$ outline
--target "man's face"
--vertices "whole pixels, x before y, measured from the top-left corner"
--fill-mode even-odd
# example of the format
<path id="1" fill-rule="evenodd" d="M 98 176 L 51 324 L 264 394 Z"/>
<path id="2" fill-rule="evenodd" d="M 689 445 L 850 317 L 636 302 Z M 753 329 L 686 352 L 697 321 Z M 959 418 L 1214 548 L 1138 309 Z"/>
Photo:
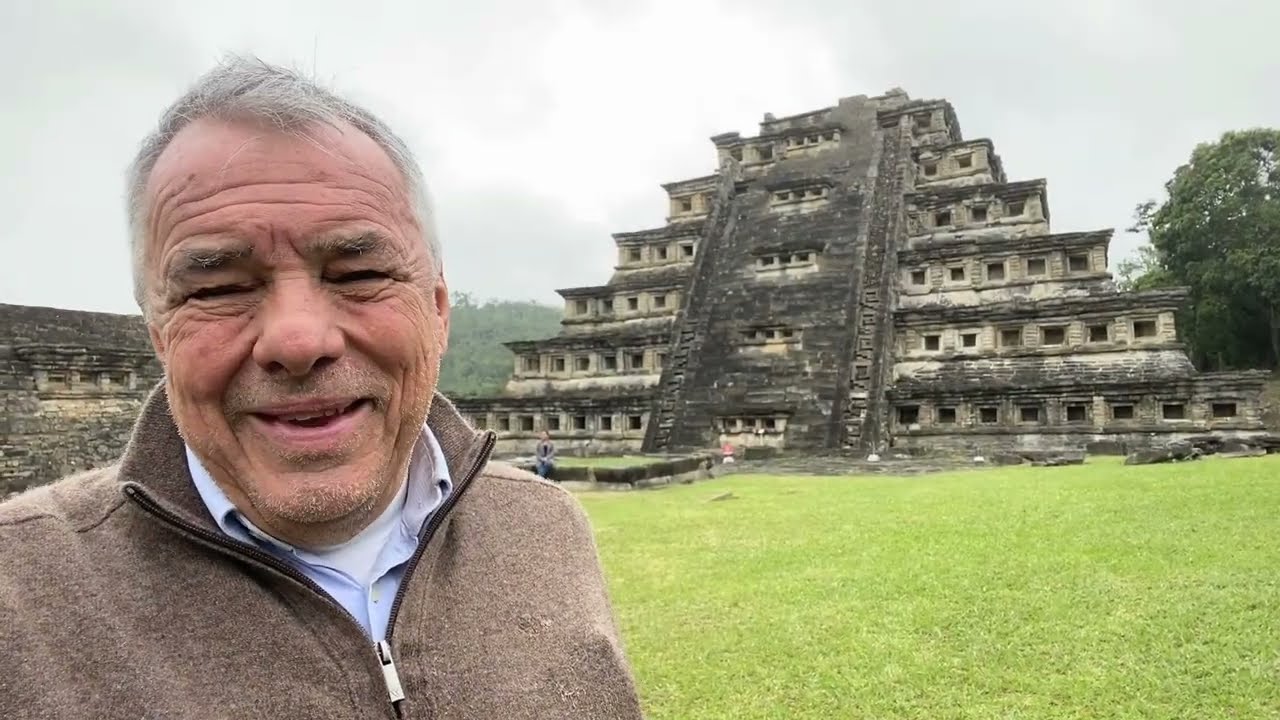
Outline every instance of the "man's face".
<path id="1" fill-rule="evenodd" d="M 340 542 L 354 535 L 382 510 L 398 490 L 435 390 L 448 330 L 448 292 L 443 280 L 433 270 L 402 176 L 379 146 L 354 128 L 318 128 L 301 138 L 246 124 L 201 119 L 182 130 L 160 158 L 149 179 L 147 264 L 151 336 L 165 369 L 168 395 L 179 430 L 229 497 L 252 522 L 286 540 L 308 547 Z"/>

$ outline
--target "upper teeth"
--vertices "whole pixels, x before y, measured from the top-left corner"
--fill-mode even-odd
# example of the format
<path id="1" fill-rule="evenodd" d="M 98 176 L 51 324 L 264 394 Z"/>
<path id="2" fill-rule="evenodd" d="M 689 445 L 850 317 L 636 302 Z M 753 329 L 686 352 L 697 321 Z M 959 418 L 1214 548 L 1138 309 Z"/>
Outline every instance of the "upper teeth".
<path id="1" fill-rule="evenodd" d="M 324 417 L 332 416 L 340 413 L 343 410 L 339 408 L 325 411 L 302 414 L 281 415 L 281 419 L 294 422 L 311 420 Z"/>

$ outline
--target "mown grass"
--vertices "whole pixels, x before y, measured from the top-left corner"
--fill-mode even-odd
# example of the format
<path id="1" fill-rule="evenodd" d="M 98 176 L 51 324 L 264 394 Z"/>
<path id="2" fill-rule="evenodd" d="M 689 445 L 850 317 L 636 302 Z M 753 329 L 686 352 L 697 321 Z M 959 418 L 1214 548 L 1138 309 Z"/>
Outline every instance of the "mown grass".
<path id="1" fill-rule="evenodd" d="M 650 718 L 1280 718 L 1280 457 L 1137 467 L 1106 461 L 1077 467 L 996 469 L 907 478 L 798 478 L 742 476 L 651 492 L 582 495 L 597 535 L 624 637 Z M 709 501 L 729 490 L 734 499 Z"/>

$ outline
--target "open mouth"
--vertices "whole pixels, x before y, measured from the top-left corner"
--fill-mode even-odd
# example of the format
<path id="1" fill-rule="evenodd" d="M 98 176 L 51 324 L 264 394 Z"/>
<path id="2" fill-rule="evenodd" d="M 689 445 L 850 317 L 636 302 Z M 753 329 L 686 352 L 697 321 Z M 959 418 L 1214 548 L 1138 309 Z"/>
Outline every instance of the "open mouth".
<path id="1" fill-rule="evenodd" d="M 267 422 L 303 428 L 322 428 L 337 422 L 359 411 L 372 402 L 367 399 L 358 399 L 344 406 L 291 413 L 279 414 L 260 414 L 256 416 Z"/>

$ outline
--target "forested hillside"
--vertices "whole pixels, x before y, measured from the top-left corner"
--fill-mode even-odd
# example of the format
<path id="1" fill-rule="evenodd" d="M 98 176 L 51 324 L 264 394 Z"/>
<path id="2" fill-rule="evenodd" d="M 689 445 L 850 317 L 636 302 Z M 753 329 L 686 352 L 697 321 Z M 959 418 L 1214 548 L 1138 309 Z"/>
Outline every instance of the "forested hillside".
<path id="1" fill-rule="evenodd" d="M 450 344 L 441 369 L 440 388 L 448 396 L 456 397 L 491 394 L 500 391 L 513 370 L 513 355 L 501 344 L 507 341 L 550 337 L 558 332 L 562 311 L 558 308 L 527 301 L 478 301 L 463 292 L 452 297 Z"/>

